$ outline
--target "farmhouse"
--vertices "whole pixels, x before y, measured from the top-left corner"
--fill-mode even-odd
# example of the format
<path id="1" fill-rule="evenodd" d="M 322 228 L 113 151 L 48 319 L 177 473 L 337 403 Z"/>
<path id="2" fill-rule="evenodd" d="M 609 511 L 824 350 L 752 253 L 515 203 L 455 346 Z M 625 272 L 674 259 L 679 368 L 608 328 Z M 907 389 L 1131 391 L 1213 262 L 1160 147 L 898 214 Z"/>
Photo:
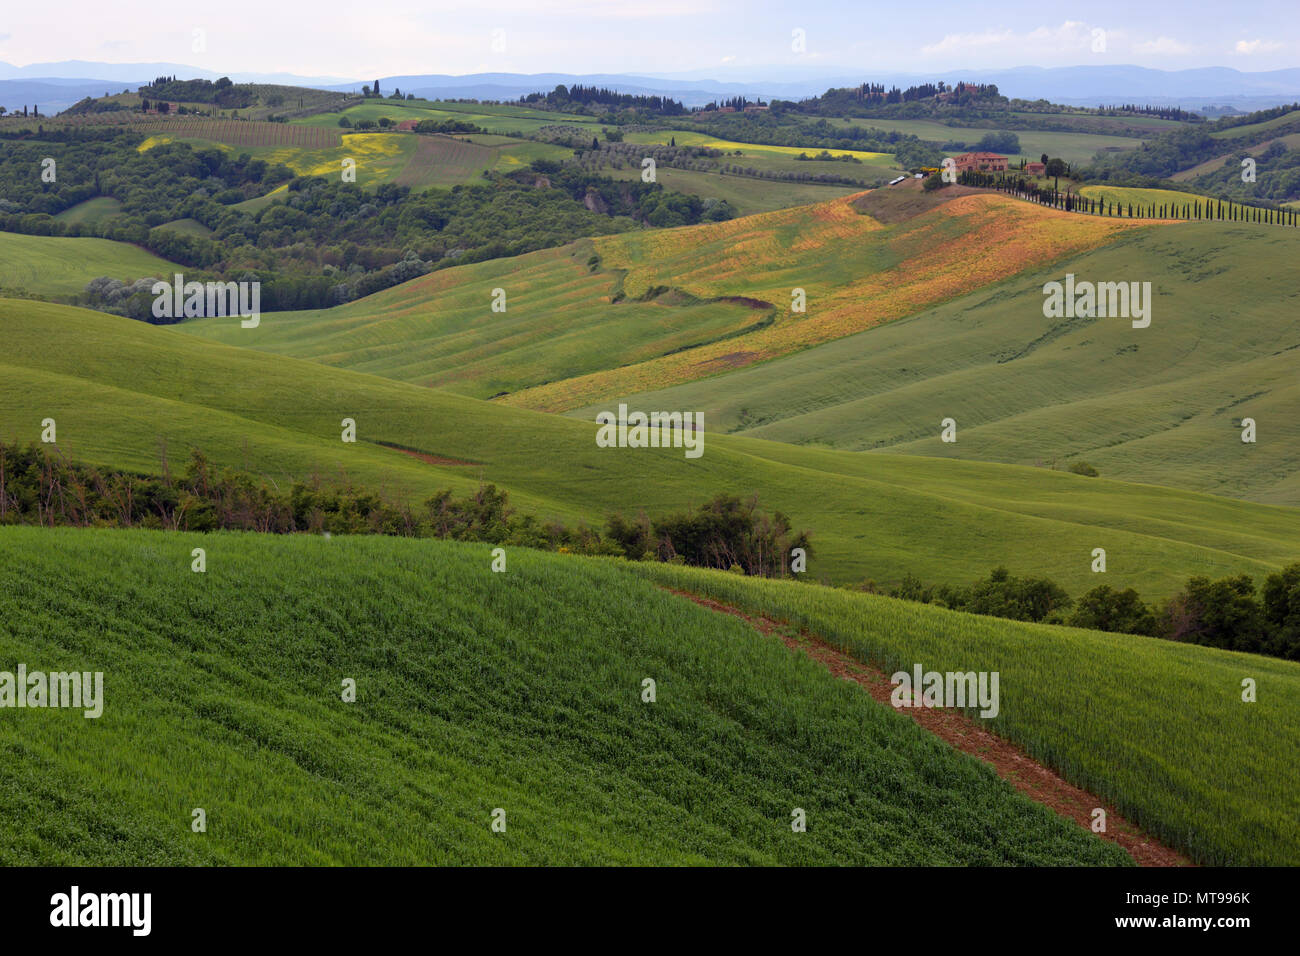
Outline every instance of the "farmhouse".
<path id="1" fill-rule="evenodd" d="M 960 155 L 954 159 L 958 171 L 1005 171 L 1007 167 L 1006 157 L 998 154 L 987 152 L 971 152 Z"/>
<path id="2" fill-rule="evenodd" d="M 1046 164 L 1041 162 L 1027 162 L 1024 168 L 1025 174 L 1036 176 L 1041 176 L 1045 174 Z"/>

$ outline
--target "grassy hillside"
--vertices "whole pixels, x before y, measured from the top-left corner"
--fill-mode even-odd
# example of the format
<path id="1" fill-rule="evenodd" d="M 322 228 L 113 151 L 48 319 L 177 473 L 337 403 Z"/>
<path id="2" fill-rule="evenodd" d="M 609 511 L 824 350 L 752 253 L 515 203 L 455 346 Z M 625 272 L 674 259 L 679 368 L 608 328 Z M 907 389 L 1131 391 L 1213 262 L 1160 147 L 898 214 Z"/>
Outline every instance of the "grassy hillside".
<path id="1" fill-rule="evenodd" d="M 789 182 L 661 166 L 656 171 L 656 180 L 665 190 L 726 201 L 741 217 L 795 206 L 812 204 L 861 191 L 859 186 Z M 618 179 L 640 181 L 640 169 L 625 168 L 621 169 L 603 169 L 602 174 Z"/>
<path id="2" fill-rule="evenodd" d="M 1300 255 L 1297 231 L 1224 223 L 1199 223 L 1130 232 L 1110 246 L 1080 254 L 1066 263 L 1038 270 L 882 327 L 731 374 L 626 398 L 636 406 L 703 409 L 715 428 L 783 441 L 853 450 L 885 449 L 932 456 L 1038 464 L 1086 459 L 1108 477 L 1170 485 L 1282 504 L 1300 505 L 1300 384 L 1295 369 L 1300 339 L 1292 309 L 1274 283 Z M 1042 284 L 1061 279 L 1068 269 L 1082 280 L 1150 280 L 1154 299 L 1151 327 L 1134 330 L 1126 320 L 1044 318 Z M 941 442 L 939 422 L 950 415 L 959 423 L 956 444 Z M 1256 444 L 1242 444 L 1240 419 L 1254 417 L 1260 430 Z"/>
<path id="3" fill-rule="evenodd" d="M 268 314 L 257 330 L 230 329 L 222 322 L 193 322 L 182 330 L 194 335 L 351 368 L 418 384 L 440 387 L 483 398 L 655 357 L 741 332 L 763 319 L 770 311 L 738 303 L 694 301 L 682 296 L 664 296 L 661 300 L 611 302 L 620 289 L 619 274 L 587 265 L 595 250 L 591 241 L 440 271 L 331 310 Z M 506 312 L 492 312 L 493 288 L 506 291 Z"/>
<path id="4" fill-rule="evenodd" d="M 1012 159 L 1022 156 L 1036 161 L 1043 152 L 1071 163 L 1084 163 L 1100 151 L 1116 151 L 1134 149 L 1141 145 L 1142 140 L 1128 136 L 1094 132 L 1067 132 L 1042 130 L 1009 129 L 1019 137 L 1021 149 Z M 972 148 L 986 135 L 1003 130 L 995 128 L 956 126 L 925 119 L 891 119 L 874 117 L 832 121 L 836 125 L 859 126 L 912 135 L 940 145 L 950 142 L 962 142 Z M 1172 128 L 1178 124 L 1169 121 L 1155 120 Z"/>
<path id="5" fill-rule="evenodd" d="M 930 582 L 966 583 L 1003 563 L 1015 572 L 1051 576 L 1076 595 L 1099 583 L 1089 569 L 1093 547 L 1108 549 L 1107 584 L 1137 587 L 1149 600 L 1170 593 L 1191 574 L 1249 573 L 1259 577 L 1297 559 L 1300 511 L 1016 466 L 815 449 L 708 431 L 704 457 L 689 461 L 680 449 L 599 449 L 592 424 L 518 409 L 300 360 L 201 341 L 173 329 L 56 305 L 0 299 L 0 324 L 7 347 L 0 359 L 0 439 L 37 441 L 43 417 L 56 418 L 60 451 L 76 459 L 157 474 L 162 453 L 178 468 L 192 446 L 202 448 L 215 462 L 265 474 L 282 484 L 317 474 L 327 481 L 352 480 L 416 504 L 441 487 L 464 493 L 486 479 L 510 489 L 515 506 L 540 517 L 600 524 L 614 510 L 662 515 L 700 504 L 719 493 L 759 493 L 765 507 L 783 510 L 815 535 L 811 577 L 839 582 L 897 582 L 909 571 Z M 357 444 L 340 442 L 340 423 L 345 416 L 357 420 Z M 466 463 L 459 466 L 426 464 L 399 447 Z"/>
<path id="6" fill-rule="evenodd" d="M 182 268 L 133 245 L 99 238 L 34 236 L 0 232 L 0 287 L 48 295 L 69 295 L 79 293 L 91 279 L 105 275 L 127 281 L 150 276 L 165 277 Z"/>
<path id="7" fill-rule="evenodd" d="M 450 103 L 421 100 L 408 101 L 383 99 L 372 99 L 338 113 L 324 113 L 293 121 L 291 125 L 335 127 L 341 114 L 354 123 L 360 120 L 378 121 L 381 117 L 397 121 L 430 119 L 436 121 L 455 120 L 472 123 L 492 133 L 532 133 L 546 126 L 561 125 L 591 125 L 598 134 L 599 128 L 595 117 L 538 110 L 518 106 L 469 103 Z"/>
<path id="8" fill-rule="evenodd" d="M 715 149 L 749 158 L 768 156 L 793 160 L 801 154 L 816 155 L 820 150 L 808 147 L 752 144 L 721 139 L 701 132 L 675 129 L 628 133 L 625 137 L 626 142 L 651 144 L 655 143 L 666 144 L 674 140 L 677 146 L 695 146 Z M 851 156 L 865 165 L 877 166 L 883 169 L 894 169 L 893 156 L 887 153 L 846 149 L 828 151 L 835 157 Z M 838 172 L 842 167 L 834 166 L 819 166 L 813 167 L 805 166 L 804 169 L 827 169 Z M 842 168 L 849 171 L 857 171 L 857 166 L 846 166 Z"/>
<path id="9" fill-rule="evenodd" d="M 1300 864 L 1300 797 L 1290 756 L 1300 747 L 1300 664 L 1146 638 L 992 620 L 879 597 L 655 564 L 629 565 L 639 575 L 806 627 L 862 660 L 876 662 L 888 673 L 922 663 L 927 670 L 999 671 L 1003 704 L 991 727 L 1082 787 L 1113 801 L 1127 818 L 1205 864 Z M 1241 701 L 1243 678 L 1257 681 L 1258 701 Z"/>
<path id="10" fill-rule="evenodd" d="M 172 124 L 148 137 L 140 146 L 141 151 L 176 140 L 200 147 L 214 145 L 230 153 L 246 154 L 273 164 L 282 163 L 299 175 L 340 176 L 344 158 L 354 161 L 358 184 L 372 186 L 390 182 L 416 189 L 461 184 L 476 180 L 484 170 L 500 167 L 507 169 L 522 165 L 521 156 L 530 158 L 570 154 L 555 147 L 506 138 L 491 145 L 480 145 L 474 138 L 390 132 L 349 132 L 330 126 L 204 120 L 199 118 L 186 125 Z M 520 156 L 510 151 L 524 149 Z"/>
<path id="11" fill-rule="evenodd" d="M 1126 863 L 1124 852 L 1018 795 L 988 767 L 955 751 L 775 639 L 666 593 L 615 565 L 517 551 L 502 574 L 491 572 L 489 548 L 433 542 L 0 528 L 0 659 L 49 671 L 73 668 L 104 673 L 104 713 L 95 721 L 69 710 L 12 710 L 1 724 L 0 864 L 748 864 L 1041 865 Z M 191 573 L 189 551 L 207 548 L 207 573 Z M 807 812 L 807 833 L 791 832 L 794 808 Z M 190 830 L 195 807 L 206 811 L 207 833 Z M 640 700 L 646 677 L 657 681 L 655 703 Z M 340 699 L 345 677 L 356 681 L 356 702 Z M 490 829 L 495 809 L 505 810 L 505 833 Z"/>
<path id="12" fill-rule="evenodd" d="M 249 336 L 222 323 L 189 322 L 186 332 L 485 397 L 507 392 L 504 403 L 550 411 L 566 410 L 652 387 L 702 379 L 769 360 L 887 322 L 1030 268 L 1103 244 L 1136 225 L 1127 221 L 1075 216 L 990 193 L 962 196 L 904 222 L 888 225 L 857 209 L 850 197 L 716 224 L 624 234 L 512 260 L 435 273 L 396 289 L 325 312 L 278 314 Z M 507 290 L 507 314 L 489 311 L 493 287 Z M 794 313 L 792 291 L 798 287 L 806 293 L 807 312 Z M 647 296 L 663 303 L 658 309 L 633 304 Z"/>
<path id="13" fill-rule="evenodd" d="M 1144 188 L 1085 185 L 1078 191 L 1086 197 L 1096 199 L 1104 199 L 1110 203 L 1131 204 L 1135 207 L 1170 205 L 1179 206 L 1201 204 L 1203 210 L 1208 203 L 1213 203 L 1217 211 L 1219 201 L 1200 194 L 1176 190 Z M 1238 203 L 1222 202 L 1223 216 L 1228 216 L 1230 207 L 1239 213 L 1248 208 Z"/>
<path id="14" fill-rule="evenodd" d="M 76 204 L 56 214 L 54 218 L 61 221 L 80 224 L 100 224 L 120 214 L 122 209 L 122 203 L 117 199 L 110 197 L 95 197 Z"/>

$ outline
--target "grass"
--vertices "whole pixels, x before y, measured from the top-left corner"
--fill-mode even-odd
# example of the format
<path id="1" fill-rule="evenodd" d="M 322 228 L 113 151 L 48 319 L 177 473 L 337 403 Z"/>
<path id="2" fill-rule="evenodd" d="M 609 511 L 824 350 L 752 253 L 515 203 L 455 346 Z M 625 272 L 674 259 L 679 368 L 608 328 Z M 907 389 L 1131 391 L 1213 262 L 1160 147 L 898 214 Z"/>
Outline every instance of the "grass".
<path id="1" fill-rule="evenodd" d="M 105 239 L 82 237 L 49 237 L 0 232 L 0 287 L 51 296 L 73 295 L 81 292 L 91 279 L 105 275 L 129 281 L 144 277 L 167 277 L 180 267 L 132 245 Z"/>
<path id="2" fill-rule="evenodd" d="M 488 547 L 411 541 L 0 528 L 0 661 L 49 671 L 72 668 L 104 673 L 104 711 L 96 721 L 69 710 L 12 709 L 0 726 L 6 773 L 0 788 L 0 862 L 5 865 L 580 864 L 1124 865 L 1124 852 L 1022 797 L 978 760 L 963 756 L 775 639 L 660 590 L 617 564 L 514 551 L 505 574 L 492 573 Z M 207 573 L 190 572 L 190 548 L 207 549 Z M 806 810 L 807 833 L 791 832 L 792 809 Z M 207 833 L 190 830 L 195 806 L 206 811 Z M 356 702 L 340 699 L 343 678 L 356 680 Z M 640 701 L 646 677 L 657 681 L 655 703 Z M 506 832 L 491 832 L 494 809 L 505 810 Z"/>
<path id="3" fill-rule="evenodd" d="M 354 124 L 360 120 L 377 121 L 384 117 L 399 122 L 410 119 L 455 120 L 471 122 L 491 133 L 506 134 L 535 132 L 545 126 L 557 125 L 590 124 L 599 129 L 594 117 L 537 110 L 517 106 L 434 102 L 423 100 L 405 101 L 382 99 L 368 101 L 338 113 L 324 113 L 292 121 L 290 125 L 299 125 L 337 128 L 339 117 L 344 115 Z"/>
<path id="4" fill-rule="evenodd" d="M 356 182 L 361 185 L 377 185 L 397 180 L 414 163 L 421 167 L 432 161 L 431 157 L 416 158 L 421 137 L 410 134 L 386 133 L 350 133 L 339 136 L 339 145 L 310 148 L 292 144 L 252 145 L 233 146 L 218 140 L 211 140 L 200 137 L 180 137 L 170 134 L 157 134 L 144 141 L 138 148 L 143 151 L 166 142 L 179 141 L 193 144 L 215 145 L 230 153 L 246 154 L 271 164 L 285 164 L 298 176 L 341 176 L 343 159 L 351 159 L 356 165 Z M 286 124 L 263 124 L 269 127 L 294 128 Z"/>
<path id="5" fill-rule="evenodd" d="M 594 248 L 589 240 L 562 247 L 437 272 L 358 301 L 326 310 L 275 314 L 249 336 L 218 322 L 195 322 L 181 331 L 226 342 L 319 361 L 484 398 L 656 356 L 744 330 L 762 318 L 763 312 L 733 303 L 690 302 L 679 299 L 611 302 L 619 287 L 618 275 L 588 266 Z M 491 312 L 491 289 L 507 289 L 507 312 Z"/>
<path id="6" fill-rule="evenodd" d="M 656 170 L 657 181 L 666 190 L 726 201 L 741 217 L 797 206 L 813 204 L 860 191 L 859 187 L 834 184 L 819 184 L 781 181 L 660 166 Z M 640 181 L 640 169 L 603 169 L 603 174 L 619 179 Z M 834 164 L 834 172 L 841 172 L 839 164 Z"/>
<path id="7" fill-rule="evenodd" d="M 1013 159 L 1023 156 L 1036 161 L 1042 153 L 1061 158 L 1073 164 L 1081 164 L 1093 158 L 1098 151 L 1132 150 L 1141 145 L 1142 140 L 1131 137 L 1089 132 L 1065 132 L 1015 129 L 1008 131 L 1015 133 L 1019 139 L 1021 149 Z M 984 136 L 999 130 L 976 127 L 950 126 L 931 120 L 899 120 L 879 118 L 855 118 L 846 123 L 842 120 L 832 120 L 833 125 L 856 126 L 914 135 L 923 140 L 941 145 L 946 142 L 955 141 L 967 143 L 972 149 Z"/>
<path id="8" fill-rule="evenodd" d="M 190 218 L 183 218 L 163 224 L 157 228 L 165 228 L 186 235 L 201 237 L 209 237 L 213 234 L 213 230 L 197 220 Z"/>
<path id="9" fill-rule="evenodd" d="M 1107 584 L 1136 587 L 1149 601 L 1170 594 L 1192 574 L 1250 573 L 1257 579 L 1297 559 L 1300 511 L 1013 465 L 818 449 L 708 431 L 703 457 L 689 461 L 679 449 L 610 449 L 596 447 L 594 425 L 277 355 L 204 341 L 175 329 L 48 303 L 0 300 L 6 348 L 0 359 L 0 439 L 36 442 L 44 417 L 56 418 L 60 452 L 78 460 L 158 474 L 163 454 L 179 469 L 193 446 L 203 449 L 216 464 L 262 473 L 280 486 L 316 475 L 329 484 L 351 480 L 416 506 L 442 487 L 463 494 L 487 480 L 509 489 L 515 507 L 541 518 L 601 525 L 612 511 L 660 515 L 698 506 L 718 493 L 759 494 L 764 508 L 782 510 L 815 535 L 811 577 L 838 583 L 871 579 L 896 584 L 907 571 L 932 582 L 967 583 L 1003 563 L 1015 573 L 1052 577 L 1075 596 L 1098 584 L 1090 568 L 1092 548 L 1108 549 Z M 382 443 L 469 463 L 461 466 L 429 465 Z M 357 420 L 357 444 L 339 441 L 343 417 Z"/>
<path id="10" fill-rule="evenodd" d="M 878 663 L 887 673 L 921 663 L 926 670 L 998 671 L 1002 706 L 990 727 L 1085 789 L 1115 803 L 1124 817 L 1205 865 L 1295 865 L 1300 862 L 1300 794 L 1291 757 L 1300 746 L 1300 664 L 1146 638 L 994 620 L 879 597 L 653 564 L 630 566 L 647 579 L 688 590 L 808 628 L 859 659 Z M 1241 701 L 1242 681 L 1249 676 L 1258 683 L 1257 703 Z"/>
<path id="11" fill-rule="evenodd" d="M 765 145 L 744 143 L 721 139 L 701 132 L 685 130 L 659 130 L 661 131 L 627 133 L 625 142 L 649 144 L 667 144 L 671 140 L 681 147 L 693 146 L 717 149 L 732 154 L 739 152 L 745 156 L 767 156 L 792 159 L 800 154 L 815 155 L 822 150 L 812 147 Z M 866 164 L 893 168 L 893 157 L 890 153 L 845 149 L 828 151 L 834 157 L 851 156 Z M 816 163 L 802 167 L 819 171 L 838 171 L 841 167 L 828 164 Z M 850 169 L 852 164 L 845 164 L 843 168 Z"/>
<path id="12" fill-rule="evenodd" d="M 1192 206 L 1194 211 L 1196 203 L 1201 205 L 1202 215 L 1208 218 L 1208 207 L 1218 210 L 1221 201 L 1203 195 L 1177 190 L 1087 185 L 1078 190 L 1083 196 L 1095 199 L 1104 198 L 1107 202 L 1146 207 L 1163 205 L 1170 206 Z M 1238 203 L 1222 202 L 1223 213 L 1226 217 L 1231 206 L 1239 213 L 1250 208 Z"/>
<path id="13" fill-rule="evenodd" d="M 905 222 L 888 226 L 857 210 L 850 196 L 720 223 L 600 238 L 521 258 L 444 271 L 328 312 L 280 314 L 249 337 L 222 323 L 188 323 L 186 332 L 474 395 L 547 411 L 563 411 L 664 385 L 694 381 L 755 364 L 876 326 L 1037 265 L 1102 244 L 1136 223 L 1065 214 L 999 195 L 967 195 Z M 487 308 L 494 287 L 507 290 L 509 313 L 498 317 Z M 793 313 L 792 289 L 803 288 L 810 304 L 806 313 Z M 998 236 L 1005 246 L 992 256 L 982 250 Z"/>
<path id="14" fill-rule="evenodd" d="M 215 145 L 228 152 L 246 154 L 273 164 L 283 163 L 300 176 L 340 176 L 344 159 L 354 160 L 358 185 L 371 186 L 392 183 L 419 190 L 474 182 L 487 168 L 508 172 L 538 158 L 561 158 L 571 155 L 571 150 L 507 137 L 423 135 L 392 132 L 347 132 L 314 125 L 223 122 L 210 139 L 204 135 L 179 135 L 169 132 L 155 134 L 140 144 L 141 151 L 166 142 L 180 141 L 198 145 Z M 238 208 L 253 212 L 277 199 L 270 194 L 236 204 Z M 309 145 L 307 137 L 331 139 L 337 145 Z M 194 128 L 201 132 L 214 121 L 201 121 Z M 267 127 L 270 132 L 262 136 L 255 127 Z M 234 133 L 220 133 L 229 127 Z"/>
<path id="15" fill-rule="evenodd" d="M 1211 137 L 1228 140 L 1253 137 L 1259 134 L 1266 134 L 1276 129 L 1293 125 L 1300 121 L 1300 111 L 1292 111 L 1266 121 L 1250 124 L 1231 127 L 1211 133 Z"/>
<path id="16" fill-rule="evenodd" d="M 624 397 L 635 406 L 701 409 L 713 428 L 780 441 L 857 451 L 878 450 L 1034 465 L 1086 460 L 1110 478 L 1170 485 L 1277 504 L 1300 505 L 1300 384 L 1294 371 L 1299 338 L 1288 299 L 1273 284 L 1300 255 L 1300 234 L 1292 230 L 1209 222 L 1131 231 L 1112 244 L 1077 256 L 1067 263 L 1040 268 L 888 325 L 719 377 Z M 1068 269 L 1082 280 L 1152 281 L 1153 306 L 1151 327 L 1136 330 L 1125 320 L 1043 318 L 1043 283 L 1061 279 Z M 1243 416 L 1268 425 L 1253 445 L 1240 442 Z M 952 415 L 959 424 L 956 444 L 940 442 L 939 421 Z M 578 412 L 590 420 L 595 405 Z"/>
<path id="17" fill-rule="evenodd" d="M 55 215 L 55 219 L 69 223 L 86 224 L 98 224 L 121 214 L 122 204 L 119 200 L 111 197 L 96 197 L 83 201 Z"/>
<path id="18" fill-rule="evenodd" d="M 757 364 L 894 320 L 1030 268 L 1103 244 L 1133 225 L 1057 212 L 995 194 L 963 196 L 905 222 L 888 226 L 856 210 L 853 197 L 715 224 L 636 233 L 594 241 L 604 267 L 625 271 L 623 288 L 631 298 L 657 287 L 671 287 L 697 297 L 739 296 L 773 304 L 778 315 L 771 325 L 742 336 L 654 360 L 537 387 L 506 398 L 509 403 L 551 411 L 566 410 L 657 387 L 694 381 Z M 807 312 L 794 312 L 793 289 L 804 289 Z"/>

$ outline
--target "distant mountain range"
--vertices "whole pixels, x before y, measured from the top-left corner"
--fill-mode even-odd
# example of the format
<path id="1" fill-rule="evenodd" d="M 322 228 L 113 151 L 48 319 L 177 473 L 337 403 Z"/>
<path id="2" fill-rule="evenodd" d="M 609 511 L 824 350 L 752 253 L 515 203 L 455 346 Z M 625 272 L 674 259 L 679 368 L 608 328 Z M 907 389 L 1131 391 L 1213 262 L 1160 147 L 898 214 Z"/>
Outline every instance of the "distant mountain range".
<path id="1" fill-rule="evenodd" d="M 1155 105 L 1175 105 L 1191 109 L 1222 105 L 1250 111 L 1300 100 L 1300 68 L 1248 73 L 1225 67 L 1164 71 L 1134 66 L 1071 66 L 1054 68 L 1020 67 L 1003 70 L 946 70 L 933 74 L 894 73 L 866 68 L 853 73 L 840 66 L 823 72 L 774 67 L 766 78 L 721 76 L 545 73 L 538 74 L 488 73 L 461 75 L 430 74 L 378 77 L 382 91 L 400 90 L 429 98 L 515 99 L 527 93 L 552 90 L 556 85 L 595 85 L 635 94 L 669 96 L 693 107 L 728 96 L 797 99 L 868 81 L 905 86 L 939 79 L 994 83 L 1004 95 L 1082 106 L 1132 102 Z M 83 61 L 67 61 L 18 67 L 0 62 L 0 104 L 10 108 L 34 103 L 50 115 L 85 97 L 136 88 L 159 75 L 215 79 L 223 74 L 176 63 L 112 64 Z M 237 82 L 274 83 L 344 91 L 358 90 L 376 78 L 303 77 L 291 73 L 225 73 Z"/>

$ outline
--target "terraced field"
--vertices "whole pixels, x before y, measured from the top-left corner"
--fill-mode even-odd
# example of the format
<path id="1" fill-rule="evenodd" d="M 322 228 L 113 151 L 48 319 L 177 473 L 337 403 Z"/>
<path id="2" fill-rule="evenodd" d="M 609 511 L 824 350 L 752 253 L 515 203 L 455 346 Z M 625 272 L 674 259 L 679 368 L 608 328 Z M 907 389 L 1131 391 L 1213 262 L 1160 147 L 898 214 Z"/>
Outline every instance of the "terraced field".
<path id="1" fill-rule="evenodd" d="M 447 136 L 418 135 L 415 152 L 407 162 L 405 168 L 392 180 L 398 185 L 419 189 L 435 186 L 447 186 L 471 180 L 485 169 L 494 166 L 498 153 L 490 148 Z"/>

